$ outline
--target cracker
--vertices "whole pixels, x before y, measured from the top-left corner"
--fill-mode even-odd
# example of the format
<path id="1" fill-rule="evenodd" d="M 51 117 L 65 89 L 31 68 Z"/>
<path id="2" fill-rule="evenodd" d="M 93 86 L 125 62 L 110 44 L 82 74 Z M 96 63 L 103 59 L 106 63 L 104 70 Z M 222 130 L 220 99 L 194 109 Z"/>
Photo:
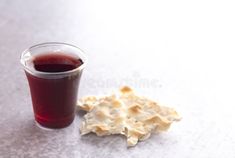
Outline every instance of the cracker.
<path id="1" fill-rule="evenodd" d="M 161 106 L 156 102 L 145 97 L 140 96 L 136 95 L 130 87 L 125 86 L 121 88 L 117 94 L 113 94 L 109 96 L 99 97 L 91 96 L 85 97 L 80 100 L 78 104 L 79 109 L 87 112 L 84 117 L 84 118 L 80 127 L 80 131 L 82 135 L 87 134 L 91 132 L 95 133 L 99 136 L 115 134 L 121 134 L 127 136 L 127 142 L 128 146 L 134 146 L 140 141 L 146 140 L 153 133 L 157 133 L 161 131 L 166 131 L 174 121 L 179 121 L 181 118 L 174 109 L 165 106 Z"/>

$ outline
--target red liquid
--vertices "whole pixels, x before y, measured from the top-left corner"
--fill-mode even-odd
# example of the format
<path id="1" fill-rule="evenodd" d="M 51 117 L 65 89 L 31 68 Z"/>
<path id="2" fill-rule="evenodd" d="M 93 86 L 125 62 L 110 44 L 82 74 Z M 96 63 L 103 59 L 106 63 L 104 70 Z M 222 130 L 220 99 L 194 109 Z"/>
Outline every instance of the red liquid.
<path id="1" fill-rule="evenodd" d="M 77 100 L 77 96 L 78 86 L 80 78 L 82 72 L 78 71 L 67 75 L 51 78 L 42 77 L 38 77 L 28 72 L 26 72 L 27 77 L 29 82 L 31 94 L 35 116 L 36 121 L 43 126 L 51 128 L 61 128 L 67 126 L 73 122 L 75 115 L 75 108 Z M 53 54 L 37 56 L 32 62 L 35 70 L 43 72 L 47 72 L 54 73 L 63 72 L 72 70 L 78 67 L 83 64 L 82 60 L 78 58 L 73 57 L 57 53 L 58 54 Z"/>

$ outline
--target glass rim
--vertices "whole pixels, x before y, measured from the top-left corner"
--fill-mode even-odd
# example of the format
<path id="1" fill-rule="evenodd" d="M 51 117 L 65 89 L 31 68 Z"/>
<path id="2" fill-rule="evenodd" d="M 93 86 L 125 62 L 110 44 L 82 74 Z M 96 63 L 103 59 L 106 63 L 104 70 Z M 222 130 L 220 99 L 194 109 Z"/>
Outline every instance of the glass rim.
<path id="1" fill-rule="evenodd" d="M 21 53 L 20 60 L 21 65 L 22 65 L 27 72 L 37 75 L 50 76 L 62 75 L 71 74 L 71 73 L 83 70 L 86 65 L 87 61 L 87 58 L 83 50 L 76 46 L 71 44 L 60 42 L 46 42 L 38 44 L 37 44 L 30 47 L 26 49 Z M 74 48 L 78 50 L 79 54 L 78 57 L 84 62 L 81 65 L 74 69 L 68 71 L 58 72 L 45 72 L 39 71 L 35 69 L 30 69 L 26 64 L 26 59 L 25 55 L 28 53 L 32 52 L 33 49 L 42 48 L 40 47 L 56 46 L 60 46 L 58 45 L 62 45 Z M 32 57 L 33 56 L 28 56 L 28 58 Z"/>

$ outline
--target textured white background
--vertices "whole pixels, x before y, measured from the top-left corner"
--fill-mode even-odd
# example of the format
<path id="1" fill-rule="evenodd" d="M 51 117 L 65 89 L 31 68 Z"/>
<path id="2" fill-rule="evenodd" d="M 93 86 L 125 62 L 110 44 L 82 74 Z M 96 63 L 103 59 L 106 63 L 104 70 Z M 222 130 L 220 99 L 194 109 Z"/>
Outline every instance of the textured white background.
<path id="1" fill-rule="evenodd" d="M 181 0 L 167 0 L 163 1 L 151 0 L 57 0 L 38 1 L 34 0 L 0 0 L 0 7 L 0 112 L 0 158 L 7 158 L 68 158 L 118 158 L 122 157 L 145 158 L 235 158 L 235 103 L 234 99 L 235 89 L 234 61 L 235 45 L 235 3 L 231 0 L 199 0 L 195 1 Z M 66 42 L 77 45 L 86 52 L 89 60 L 81 82 L 79 97 L 86 95 L 108 93 L 122 85 L 127 84 L 133 86 L 139 94 L 146 95 L 172 107 L 176 108 L 183 118 L 181 122 L 174 124 L 169 132 L 152 136 L 149 140 L 139 143 L 136 147 L 127 149 L 124 136 L 110 136 L 102 138 L 91 135 L 80 137 L 78 129 L 81 117 L 79 114 L 71 126 L 62 130 L 50 131 L 44 131 L 35 126 L 34 122 L 28 85 L 22 69 L 19 63 L 19 56 L 24 49 L 36 43 L 55 41 Z"/>

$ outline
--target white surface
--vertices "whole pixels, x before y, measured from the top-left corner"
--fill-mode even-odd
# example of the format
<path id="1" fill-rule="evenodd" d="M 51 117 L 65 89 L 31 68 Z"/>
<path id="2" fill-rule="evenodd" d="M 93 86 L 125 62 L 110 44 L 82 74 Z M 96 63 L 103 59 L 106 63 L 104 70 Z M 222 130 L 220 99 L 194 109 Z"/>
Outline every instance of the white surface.
<path id="1" fill-rule="evenodd" d="M 233 1 L 212 1 L 207 0 L 191 1 L 162 1 L 148 0 L 144 1 L 124 0 L 115 1 L 111 0 L 92 0 L 80 1 L 72 0 L 68 1 L 62 0 L 50 1 L 16 0 L 12 1 L 2 0 L 0 4 L 0 64 L 1 76 L 0 81 L 1 85 L 0 94 L 0 156 L 5 158 L 12 157 L 73 157 L 90 158 L 103 157 L 110 158 L 123 157 L 148 158 L 152 157 L 171 158 L 219 158 L 223 157 L 230 158 L 235 157 L 235 118 L 234 114 L 235 106 L 234 96 L 235 82 L 234 70 L 235 34 L 235 5 Z M 20 53 L 26 48 L 35 44 L 49 41 L 56 41 L 72 43 L 82 48 L 88 55 L 89 63 L 83 75 L 79 96 L 107 93 L 120 86 L 126 84 L 131 85 L 141 94 L 148 96 L 177 109 L 183 118 L 181 122 L 174 124 L 169 131 L 160 135 L 155 135 L 148 140 L 140 143 L 134 148 L 126 149 L 125 138 L 118 136 L 113 136 L 102 138 L 91 135 L 81 137 L 77 129 L 80 122 L 79 114 L 75 121 L 70 127 L 56 131 L 42 131 L 34 125 L 30 97 L 27 82 L 19 62 Z"/>

